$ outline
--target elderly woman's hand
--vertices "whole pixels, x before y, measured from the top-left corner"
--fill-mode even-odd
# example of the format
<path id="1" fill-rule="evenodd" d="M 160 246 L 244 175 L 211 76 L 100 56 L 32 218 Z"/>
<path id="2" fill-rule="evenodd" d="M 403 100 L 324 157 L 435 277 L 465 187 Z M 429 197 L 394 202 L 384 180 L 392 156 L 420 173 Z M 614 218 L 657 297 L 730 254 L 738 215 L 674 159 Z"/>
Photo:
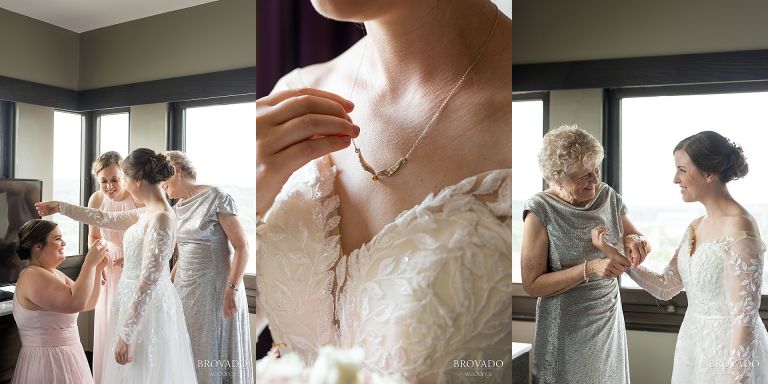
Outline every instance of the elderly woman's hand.
<path id="1" fill-rule="evenodd" d="M 282 91 L 257 100 L 256 105 L 256 141 L 257 187 L 256 210 L 257 214 L 263 214 L 270 208 L 279 192 L 292 173 L 314 159 L 350 146 L 351 138 L 358 137 L 359 127 L 353 124 L 348 114 L 354 107 L 352 103 L 335 94 L 315 89 L 306 88 Z"/>
<path id="2" fill-rule="evenodd" d="M 589 279 L 596 277 L 611 279 L 618 277 L 626 271 L 630 265 L 628 261 L 625 259 L 623 264 L 620 260 L 610 257 L 605 257 L 607 258 L 594 259 L 587 262 L 586 267 L 586 273 Z"/>
<path id="3" fill-rule="evenodd" d="M 639 266 L 646 258 L 647 254 L 651 252 L 651 248 L 644 236 L 636 234 L 632 234 L 624 236 L 624 247 L 626 256 L 632 263 L 632 268 Z"/>
<path id="4" fill-rule="evenodd" d="M 595 228 L 591 231 L 592 243 L 608 257 L 605 258 L 592 260 L 587 263 L 587 274 L 591 277 L 614 278 L 625 272 L 631 265 L 630 261 L 625 257 L 619 253 L 618 249 L 606 240 L 606 236 L 608 233 L 608 227 L 600 226 Z"/>

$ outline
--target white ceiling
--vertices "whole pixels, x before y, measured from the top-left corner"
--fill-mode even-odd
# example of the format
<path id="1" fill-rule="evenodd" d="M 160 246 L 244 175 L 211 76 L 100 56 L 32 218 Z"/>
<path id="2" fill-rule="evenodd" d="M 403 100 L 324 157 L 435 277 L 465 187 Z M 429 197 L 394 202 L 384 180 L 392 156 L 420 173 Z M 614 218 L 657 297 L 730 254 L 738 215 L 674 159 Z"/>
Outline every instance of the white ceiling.
<path id="1" fill-rule="evenodd" d="M 125 22 L 211 2 L 216 0 L 41 0 L 0 0 L 0 7 L 13 12 L 17 13 L 79 33 Z"/>

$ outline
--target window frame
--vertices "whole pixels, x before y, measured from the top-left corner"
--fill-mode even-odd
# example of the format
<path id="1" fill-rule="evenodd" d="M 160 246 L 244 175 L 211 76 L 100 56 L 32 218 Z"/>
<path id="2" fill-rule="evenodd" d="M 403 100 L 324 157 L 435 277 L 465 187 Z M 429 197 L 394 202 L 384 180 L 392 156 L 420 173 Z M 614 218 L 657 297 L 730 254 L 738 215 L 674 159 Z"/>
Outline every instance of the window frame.
<path id="1" fill-rule="evenodd" d="M 612 154 L 603 163 L 604 181 L 621 194 L 621 99 L 631 97 L 674 96 L 758 92 L 768 92 L 768 81 L 752 81 L 709 84 L 670 85 L 647 87 L 604 88 L 603 111 L 603 144 L 607 152 Z M 678 333 L 688 304 L 685 291 L 667 301 L 657 299 L 643 289 L 621 288 L 622 306 L 627 330 L 633 330 Z M 536 297 L 528 296 L 520 283 L 513 283 L 513 320 L 524 321 L 536 321 Z M 759 313 L 764 324 L 768 325 L 768 294 L 763 294 L 761 298 Z"/>
<path id="2" fill-rule="evenodd" d="M 101 140 L 101 117 L 108 115 L 128 113 L 129 122 L 128 127 L 128 148 L 130 152 L 130 134 L 131 130 L 130 119 L 130 107 L 126 107 L 122 108 L 106 109 L 93 111 L 94 119 L 93 125 L 94 129 L 93 132 L 94 137 L 93 146 L 93 150 L 96 157 L 102 153 L 102 149 L 100 148 Z M 87 171 L 90 176 L 90 166 Z M 95 159 L 95 157 L 89 164 L 90 165 Z"/>
<path id="3" fill-rule="evenodd" d="M 529 321 L 535 321 L 536 315 L 536 304 L 537 298 L 529 295 L 525 291 L 522 284 L 513 282 L 512 287 L 512 320 Z M 548 91 L 543 92 L 537 91 L 535 92 L 513 92 L 513 101 L 522 101 L 541 100 L 543 103 L 543 117 L 542 136 L 546 134 L 549 130 L 550 111 L 549 106 L 550 96 Z M 542 191 L 545 187 L 546 183 L 542 178 Z M 513 265 L 513 268 L 517 267 Z"/>

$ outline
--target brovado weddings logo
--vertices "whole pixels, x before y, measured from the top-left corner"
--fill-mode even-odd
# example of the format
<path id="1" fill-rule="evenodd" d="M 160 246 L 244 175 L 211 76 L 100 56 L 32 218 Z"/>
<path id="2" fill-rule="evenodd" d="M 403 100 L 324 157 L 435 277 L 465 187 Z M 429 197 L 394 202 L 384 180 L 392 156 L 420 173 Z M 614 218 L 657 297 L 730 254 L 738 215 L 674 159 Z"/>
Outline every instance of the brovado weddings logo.
<path id="1" fill-rule="evenodd" d="M 504 363 L 502 360 L 454 360 L 453 368 L 502 368 Z"/>
<path id="2" fill-rule="evenodd" d="M 200 368 L 248 368 L 249 364 L 248 360 L 197 360 L 197 367 Z"/>
<path id="3" fill-rule="evenodd" d="M 493 376 L 494 370 L 500 369 L 504 366 L 504 362 L 501 360 L 453 360 L 453 368 L 461 368 L 472 369 L 464 373 L 465 376 L 470 377 L 484 377 L 488 378 Z"/>

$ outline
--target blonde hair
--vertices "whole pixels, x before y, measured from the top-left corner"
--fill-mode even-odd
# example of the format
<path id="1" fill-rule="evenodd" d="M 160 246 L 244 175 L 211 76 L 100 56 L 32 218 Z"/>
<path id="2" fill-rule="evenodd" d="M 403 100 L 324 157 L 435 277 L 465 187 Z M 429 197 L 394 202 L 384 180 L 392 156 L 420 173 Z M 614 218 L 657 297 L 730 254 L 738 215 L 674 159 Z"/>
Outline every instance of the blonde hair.
<path id="1" fill-rule="evenodd" d="M 165 151 L 164 154 L 170 163 L 182 173 L 187 176 L 196 181 L 196 172 L 195 168 L 187 156 L 183 152 L 179 151 Z"/>
<path id="2" fill-rule="evenodd" d="M 93 176 L 96 177 L 99 172 L 108 167 L 114 165 L 121 167 L 123 159 L 119 153 L 115 151 L 109 151 L 101 154 L 92 164 L 91 171 Z"/>
<path id="3" fill-rule="evenodd" d="M 588 168 L 595 164 L 599 164 L 604 159 L 604 151 L 602 146 L 596 138 L 584 130 L 579 128 L 575 125 L 563 125 L 551 131 L 544 136 L 542 148 L 538 156 L 539 165 L 543 176 L 549 183 L 553 184 L 574 173 Z"/>

